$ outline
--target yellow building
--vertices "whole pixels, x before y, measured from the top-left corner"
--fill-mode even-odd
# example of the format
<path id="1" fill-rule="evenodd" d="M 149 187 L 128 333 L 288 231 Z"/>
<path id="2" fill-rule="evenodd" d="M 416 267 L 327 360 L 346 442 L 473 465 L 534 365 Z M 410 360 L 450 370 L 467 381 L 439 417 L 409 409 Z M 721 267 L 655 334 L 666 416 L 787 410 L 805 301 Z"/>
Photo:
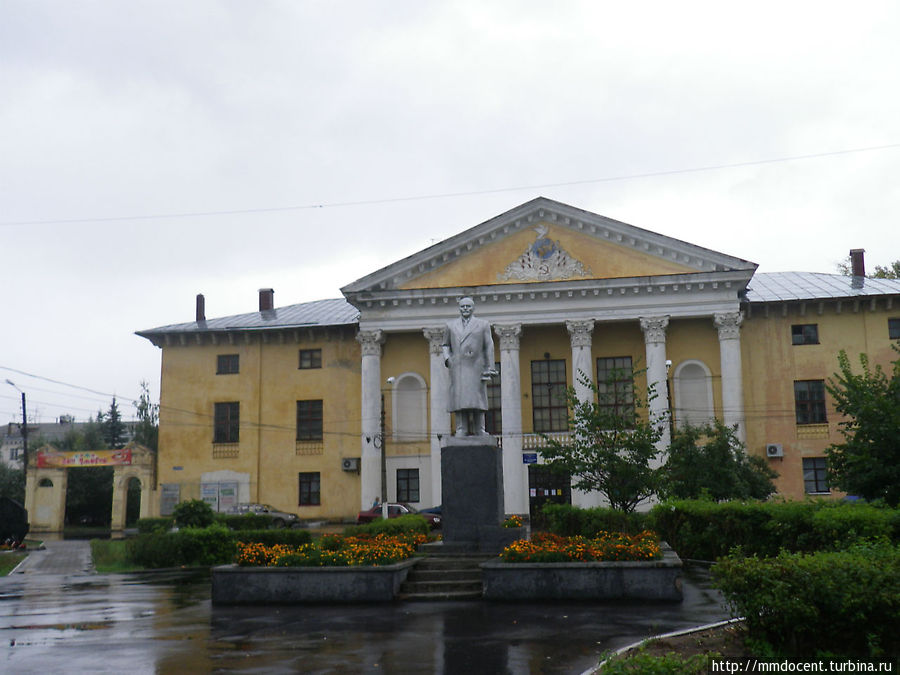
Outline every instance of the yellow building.
<path id="1" fill-rule="evenodd" d="M 164 514 L 179 500 L 202 497 L 221 510 L 236 502 L 261 501 L 310 519 L 350 518 L 382 493 L 381 449 L 386 447 L 387 498 L 425 507 L 441 503 L 440 450 L 450 435 L 451 416 L 446 410 L 447 374 L 440 351 L 443 325 L 457 314 L 456 301 L 465 294 L 474 298 L 478 316 L 493 324 L 499 376 L 489 387 L 489 428 L 502 448 L 506 512 L 525 514 L 549 498 L 587 506 L 600 504 L 598 494 L 579 494 L 541 467 L 538 451 L 544 435 L 567 434 L 564 387 L 574 386 L 579 396 L 590 395 L 578 374 L 597 380 L 614 368 L 647 369 L 639 384 L 657 391 L 648 414 L 662 416 L 671 411 L 675 425 L 718 418 L 735 427 L 751 453 L 766 456 L 780 476 L 776 483 L 782 495 L 830 494 L 824 480 L 824 448 L 839 440 L 836 415 L 823 384 L 837 369 L 837 351 L 868 352 L 876 363 L 891 360 L 890 342 L 900 336 L 900 281 L 811 273 L 756 274 L 756 264 L 638 228 L 544 198 L 537 198 L 343 287 L 344 298 L 275 308 L 272 289 L 261 289 L 259 311 L 207 321 L 199 295 L 196 321 L 139 332 L 162 349 L 159 461 L 160 509 Z"/>

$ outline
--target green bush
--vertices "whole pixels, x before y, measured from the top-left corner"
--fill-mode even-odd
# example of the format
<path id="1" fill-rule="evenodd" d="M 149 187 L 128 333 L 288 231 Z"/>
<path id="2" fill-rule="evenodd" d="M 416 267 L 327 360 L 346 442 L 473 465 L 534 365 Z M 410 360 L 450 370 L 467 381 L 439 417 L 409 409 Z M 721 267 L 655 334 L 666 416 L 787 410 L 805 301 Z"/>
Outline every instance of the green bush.
<path id="1" fill-rule="evenodd" d="M 782 550 L 801 552 L 840 550 L 858 542 L 883 537 L 896 541 L 900 540 L 900 511 L 867 504 L 823 501 L 765 502 L 732 502 L 718 503 L 700 500 L 682 500 L 657 505 L 651 512 L 652 528 L 684 558 L 712 560 L 725 555 L 733 548 L 739 546 L 746 555 L 775 556 Z"/>
<path id="2" fill-rule="evenodd" d="M 563 536 L 582 536 L 593 539 L 600 531 L 613 532 L 623 532 L 635 534 L 649 528 L 649 514 L 638 512 L 626 512 L 616 509 L 598 507 L 586 509 L 566 504 L 553 504 L 549 503 L 544 505 L 542 512 L 547 524 L 548 531 Z"/>
<path id="3" fill-rule="evenodd" d="M 239 531 L 248 530 L 260 530 L 270 528 L 273 520 L 272 515 L 264 514 L 245 513 L 247 514 L 215 514 L 215 521 L 224 525 L 230 529 Z"/>
<path id="4" fill-rule="evenodd" d="M 183 501 L 176 505 L 173 511 L 173 515 L 175 523 L 179 528 L 184 527 L 195 527 L 202 528 L 207 527 L 213 524 L 215 518 L 215 514 L 209 504 L 201 500 L 195 500 Z"/>
<path id="5" fill-rule="evenodd" d="M 344 534 L 349 536 L 361 534 L 368 534 L 374 536 L 379 534 L 396 535 L 408 533 L 419 533 L 428 535 L 430 531 L 430 526 L 428 522 L 423 516 L 415 514 L 407 514 L 396 518 L 378 519 L 366 524 L 349 526 L 344 530 Z"/>
<path id="6" fill-rule="evenodd" d="M 311 542 L 310 532 L 303 530 L 251 530 L 233 531 L 218 523 L 206 528 L 185 528 L 176 532 L 158 532 L 139 536 L 128 541 L 128 558 L 138 566 L 148 568 L 160 568 L 190 566 L 208 566 L 232 563 L 238 541 L 246 543 L 260 543 L 270 546 L 277 544 L 297 546 Z"/>
<path id="7" fill-rule="evenodd" d="M 140 534 L 147 534 L 155 532 L 165 532 L 170 530 L 174 525 L 174 519 L 171 517 L 155 517 L 153 518 L 142 518 L 137 521 L 136 525 L 137 529 Z"/>
<path id="8" fill-rule="evenodd" d="M 900 656 L 900 601 L 900 548 L 884 542 L 856 545 L 845 551 L 805 554 L 785 552 L 773 558 L 742 557 L 734 556 L 723 558 L 713 569 L 715 585 L 720 588 L 736 614 L 746 617 L 748 645 L 762 656 L 809 658 L 826 656 L 879 658 Z"/>

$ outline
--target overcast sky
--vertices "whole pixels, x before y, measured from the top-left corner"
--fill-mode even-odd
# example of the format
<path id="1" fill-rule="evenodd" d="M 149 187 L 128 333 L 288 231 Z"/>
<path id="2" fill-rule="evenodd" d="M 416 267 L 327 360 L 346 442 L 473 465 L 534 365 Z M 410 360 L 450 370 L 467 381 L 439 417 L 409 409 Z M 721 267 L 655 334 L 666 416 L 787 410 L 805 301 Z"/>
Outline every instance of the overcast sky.
<path id="1" fill-rule="evenodd" d="M 20 419 L 19 392 L 2 382 L 8 378 L 28 394 L 30 416 L 47 423 L 66 413 L 85 420 L 117 395 L 128 418 L 142 379 L 158 397 L 160 351 L 133 331 L 193 320 L 195 294 L 205 293 L 208 318 L 255 311 L 259 287 L 274 287 L 276 306 L 340 296 L 340 286 L 540 195 L 758 263 L 761 271 L 832 271 L 850 248 L 866 248 L 868 268 L 897 259 L 900 200 L 900 5 L 895 2 L 577 2 L 453 0 L 163 2 L 0 0 L 0 369 L 0 423 Z M 48 379 L 92 389 L 101 395 L 52 383 Z"/>

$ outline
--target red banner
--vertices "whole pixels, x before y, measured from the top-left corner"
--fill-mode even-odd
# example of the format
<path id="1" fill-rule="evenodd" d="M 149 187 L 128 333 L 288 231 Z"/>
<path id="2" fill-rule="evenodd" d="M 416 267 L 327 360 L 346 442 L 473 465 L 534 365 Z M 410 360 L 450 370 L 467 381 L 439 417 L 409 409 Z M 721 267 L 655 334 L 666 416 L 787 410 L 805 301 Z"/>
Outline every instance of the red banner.
<path id="1" fill-rule="evenodd" d="M 118 450 L 72 451 L 39 450 L 37 454 L 37 468 L 65 468 L 99 466 L 107 466 L 130 465 L 132 461 L 131 450 L 126 448 Z"/>

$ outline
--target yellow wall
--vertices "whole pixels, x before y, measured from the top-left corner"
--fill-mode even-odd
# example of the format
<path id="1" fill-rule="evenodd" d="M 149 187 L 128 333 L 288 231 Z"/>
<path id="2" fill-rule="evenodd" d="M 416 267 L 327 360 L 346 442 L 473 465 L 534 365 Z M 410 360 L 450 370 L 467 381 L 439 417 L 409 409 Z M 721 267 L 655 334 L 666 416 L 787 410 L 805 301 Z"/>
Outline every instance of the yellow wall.
<path id="1" fill-rule="evenodd" d="M 549 228 L 546 238 L 553 240 L 573 258 L 584 265 L 586 274 L 578 278 L 611 278 L 689 273 L 697 270 L 620 245 L 562 227 L 545 224 Z M 507 266 L 525 253 L 536 240 L 537 234 L 533 228 L 529 228 L 484 246 L 479 250 L 433 271 L 427 272 L 401 285 L 402 289 L 419 288 L 437 288 L 505 283 L 522 283 L 517 279 L 505 280 L 500 278 Z"/>

